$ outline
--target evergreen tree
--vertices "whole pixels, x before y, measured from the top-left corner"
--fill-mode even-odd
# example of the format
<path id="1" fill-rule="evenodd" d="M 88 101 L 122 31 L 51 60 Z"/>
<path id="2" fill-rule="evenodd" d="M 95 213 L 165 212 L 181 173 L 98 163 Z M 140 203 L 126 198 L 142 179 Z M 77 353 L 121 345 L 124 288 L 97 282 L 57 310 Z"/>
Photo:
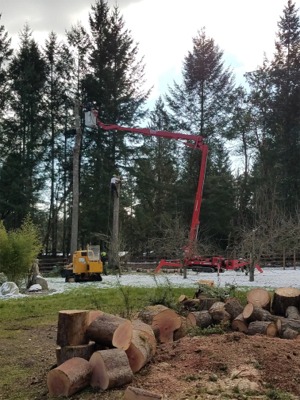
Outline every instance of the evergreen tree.
<path id="1" fill-rule="evenodd" d="M 0 25 L 0 118 L 3 114 L 4 110 L 9 94 L 8 86 L 7 67 L 11 57 L 13 53 L 11 46 L 11 40 L 8 36 L 8 34 L 5 30 L 4 25 Z M 0 145 L 1 143 L 1 135 L 0 137 Z M 1 13 L 0 15 L 0 21 L 1 19 Z"/>
<path id="2" fill-rule="evenodd" d="M 170 93 L 167 97 L 167 101 L 179 128 L 187 130 L 192 133 L 197 133 L 205 138 L 206 142 L 209 146 L 209 161 L 207 167 L 202 214 L 201 220 L 205 222 L 205 207 L 208 213 L 209 201 L 215 209 L 223 209 L 224 201 L 213 189 L 219 186 L 226 190 L 223 194 L 226 199 L 226 193 L 231 193 L 231 186 L 223 187 L 224 177 L 223 168 L 220 168 L 220 163 L 224 162 L 223 166 L 227 171 L 228 176 L 230 176 L 230 165 L 227 158 L 223 138 L 227 130 L 230 114 L 229 101 L 234 85 L 231 71 L 224 67 L 224 62 L 222 61 L 223 53 L 215 43 L 213 39 L 207 37 L 204 29 L 193 40 L 193 51 L 188 53 L 184 60 L 183 67 L 183 80 L 181 84 L 174 83 L 174 87 L 170 89 Z M 192 206 L 198 178 L 201 153 L 197 152 L 190 153 L 186 152 L 184 159 L 184 171 L 182 177 L 182 193 L 181 206 L 186 222 L 190 221 L 192 213 Z M 214 215 L 210 215 L 209 225 L 211 229 L 209 234 L 213 233 L 223 238 L 223 232 L 227 232 L 230 221 L 230 212 L 224 214 L 229 216 L 226 221 L 220 217 L 220 213 L 215 211 Z M 211 190 L 207 190 L 210 182 L 210 174 L 213 178 Z M 223 220 L 222 228 L 218 223 Z M 228 203 L 229 210 L 233 204 Z M 210 191 L 210 198 L 206 197 Z"/>
<path id="3" fill-rule="evenodd" d="M 6 214 L 6 220 L 7 228 L 16 227 L 20 226 L 21 222 L 28 213 L 36 210 L 37 202 L 39 198 L 39 193 L 43 186 L 43 175 L 39 168 L 41 165 L 45 152 L 44 142 L 45 136 L 45 113 L 43 104 L 43 100 L 45 80 L 45 63 L 36 42 L 31 37 L 30 27 L 26 26 L 21 33 L 21 42 L 19 50 L 13 58 L 9 67 L 9 77 L 11 81 L 11 96 L 9 103 L 12 117 L 7 117 L 4 125 L 7 132 L 5 145 L 12 157 L 14 161 L 6 163 L 7 168 L 12 164 L 11 179 L 15 178 L 14 172 L 17 168 L 19 174 L 18 179 L 22 182 L 18 189 L 18 193 L 9 193 L 10 197 L 18 198 L 20 191 L 23 195 L 22 210 L 11 207 Z M 7 193 L 1 193 L 1 197 L 5 202 Z M 10 202 L 6 201 L 6 207 Z M 5 171 L 7 176 L 8 170 Z"/>

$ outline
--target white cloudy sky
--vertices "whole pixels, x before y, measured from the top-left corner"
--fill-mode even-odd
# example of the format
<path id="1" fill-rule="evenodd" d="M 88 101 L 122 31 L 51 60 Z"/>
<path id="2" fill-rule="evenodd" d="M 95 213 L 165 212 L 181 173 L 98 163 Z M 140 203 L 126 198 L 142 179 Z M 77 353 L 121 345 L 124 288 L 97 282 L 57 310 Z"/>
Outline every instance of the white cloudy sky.
<path id="1" fill-rule="evenodd" d="M 244 72 L 252 70 L 262 63 L 264 52 L 271 57 L 274 50 L 275 35 L 278 29 L 277 24 L 288 0 L 155 0 L 107 0 L 110 5 L 118 4 L 126 23 L 126 27 L 130 30 L 135 41 L 139 43 L 140 56 L 144 56 L 146 67 L 146 75 L 148 87 L 154 86 L 152 93 L 152 100 L 167 92 L 167 85 L 180 78 L 183 59 L 192 48 L 192 39 L 204 26 L 208 36 L 213 38 L 224 54 L 225 60 L 233 69 L 238 81 L 243 76 Z M 2 15 L 1 21 L 12 38 L 14 44 L 25 23 L 29 24 L 36 39 L 45 38 L 51 30 L 61 35 L 79 21 L 86 25 L 93 0 L 1 0 L 0 11 Z M 295 4 L 300 9 L 300 0 L 296 0 Z"/>

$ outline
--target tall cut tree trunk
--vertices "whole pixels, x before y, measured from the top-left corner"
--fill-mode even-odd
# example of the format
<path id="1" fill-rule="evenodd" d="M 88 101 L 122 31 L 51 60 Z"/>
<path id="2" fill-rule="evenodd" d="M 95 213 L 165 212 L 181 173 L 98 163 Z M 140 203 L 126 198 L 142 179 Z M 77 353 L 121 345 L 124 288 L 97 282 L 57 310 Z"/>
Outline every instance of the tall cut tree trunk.
<path id="1" fill-rule="evenodd" d="M 78 229 L 79 207 L 79 182 L 80 160 L 80 153 L 82 133 L 81 131 L 80 112 L 80 106 L 79 101 L 80 100 L 76 99 L 74 108 L 75 124 L 76 129 L 75 144 L 73 152 L 73 196 L 72 215 L 71 238 L 70 254 L 72 255 L 77 249 L 78 237 Z"/>

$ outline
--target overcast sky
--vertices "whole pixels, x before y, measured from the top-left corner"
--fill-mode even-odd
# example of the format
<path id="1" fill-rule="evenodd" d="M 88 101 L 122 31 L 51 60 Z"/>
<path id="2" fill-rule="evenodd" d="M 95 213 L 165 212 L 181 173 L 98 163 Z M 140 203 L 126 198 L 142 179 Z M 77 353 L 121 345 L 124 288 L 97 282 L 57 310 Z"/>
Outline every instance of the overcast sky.
<path id="1" fill-rule="evenodd" d="M 155 99 L 167 92 L 167 85 L 172 84 L 173 80 L 179 81 L 181 74 L 183 59 L 192 48 L 192 38 L 196 36 L 198 31 L 205 27 L 207 36 L 213 38 L 224 54 L 224 58 L 228 66 L 232 67 L 236 77 L 239 81 L 244 73 L 252 70 L 262 63 L 264 52 L 269 56 L 273 55 L 278 22 L 283 13 L 284 8 L 287 4 L 287 0 L 154 0 L 108 0 L 109 5 L 118 4 L 125 21 L 126 28 L 130 30 L 135 41 L 139 43 L 140 57 L 144 56 L 146 67 L 146 76 L 148 88 L 154 86 L 151 97 Z M 16 45 L 18 35 L 26 23 L 28 23 L 35 39 L 44 41 L 51 30 L 61 35 L 79 21 L 86 26 L 93 0 L 1 0 L 0 11 L 2 15 L 0 23 L 4 25 Z M 300 0 L 296 0 L 296 6 L 300 9 Z"/>

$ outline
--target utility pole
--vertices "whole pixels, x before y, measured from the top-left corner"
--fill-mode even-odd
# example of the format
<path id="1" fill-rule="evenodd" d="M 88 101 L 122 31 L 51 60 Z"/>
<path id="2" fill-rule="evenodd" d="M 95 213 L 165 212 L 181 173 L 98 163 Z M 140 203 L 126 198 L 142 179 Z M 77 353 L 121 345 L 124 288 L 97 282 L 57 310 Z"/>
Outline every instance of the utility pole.
<path id="1" fill-rule="evenodd" d="M 80 152 L 82 135 L 80 113 L 80 104 L 79 99 L 76 99 L 74 106 L 75 128 L 76 130 L 75 143 L 73 151 L 73 186 L 72 195 L 73 193 L 72 210 L 71 235 L 70 253 L 71 261 L 73 253 L 77 250 L 78 238 L 78 230 L 79 208 L 79 182 L 80 160 Z"/>
<path id="2" fill-rule="evenodd" d="M 120 275 L 121 273 L 119 261 L 119 216 L 120 200 L 119 202 L 120 196 L 120 180 L 118 177 L 114 176 L 111 181 L 111 193 L 113 201 L 113 213 L 112 232 L 110 245 L 109 258 L 109 267 L 114 270 L 118 270 Z"/>

